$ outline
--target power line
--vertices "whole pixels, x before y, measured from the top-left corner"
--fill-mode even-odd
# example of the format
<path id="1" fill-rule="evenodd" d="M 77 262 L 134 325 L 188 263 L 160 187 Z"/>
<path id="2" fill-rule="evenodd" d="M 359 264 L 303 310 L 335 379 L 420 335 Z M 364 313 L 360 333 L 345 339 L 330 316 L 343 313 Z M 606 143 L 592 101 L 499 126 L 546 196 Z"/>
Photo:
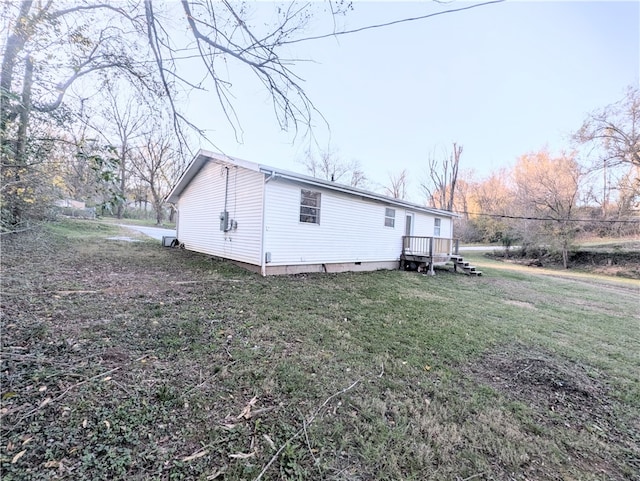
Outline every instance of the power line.
<path id="1" fill-rule="evenodd" d="M 338 31 L 326 34 L 290 40 L 281 42 L 281 44 L 289 44 L 340 36 L 356 33 L 367 30 L 387 27 L 397 24 L 422 20 L 437 16 L 471 9 L 492 4 L 504 2 L 506 0 L 492 0 L 486 2 L 458 8 L 446 10 L 420 16 L 401 19 L 380 24 L 375 24 L 344 31 Z"/>
<path id="2" fill-rule="evenodd" d="M 596 219 L 560 219 L 549 217 L 521 216 L 516 216 L 496 214 L 481 213 L 464 211 L 454 211 L 454 213 L 465 215 L 481 216 L 485 217 L 500 218 L 522 220 L 548 221 L 563 222 L 576 222 L 595 223 L 593 222 L 602 223 L 636 223 L 640 224 L 640 216 L 634 220 L 624 219 L 626 220 Z"/>

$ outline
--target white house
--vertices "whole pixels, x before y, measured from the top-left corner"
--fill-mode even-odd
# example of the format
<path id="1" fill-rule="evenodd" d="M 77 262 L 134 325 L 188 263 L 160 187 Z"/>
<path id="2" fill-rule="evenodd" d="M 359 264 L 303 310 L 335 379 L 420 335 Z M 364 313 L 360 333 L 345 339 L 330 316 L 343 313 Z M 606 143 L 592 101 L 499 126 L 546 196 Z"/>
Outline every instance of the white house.
<path id="1" fill-rule="evenodd" d="M 418 259 L 411 254 L 429 255 L 430 264 L 447 262 L 454 248 L 452 238 L 452 213 L 425 207 L 360 189 L 206 151 L 200 151 L 167 197 L 167 201 L 176 205 L 178 213 L 177 228 L 178 241 L 187 249 L 234 261 L 263 275 L 315 272 L 355 271 L 398 268 L 401 261 L 408 263 Z"/>

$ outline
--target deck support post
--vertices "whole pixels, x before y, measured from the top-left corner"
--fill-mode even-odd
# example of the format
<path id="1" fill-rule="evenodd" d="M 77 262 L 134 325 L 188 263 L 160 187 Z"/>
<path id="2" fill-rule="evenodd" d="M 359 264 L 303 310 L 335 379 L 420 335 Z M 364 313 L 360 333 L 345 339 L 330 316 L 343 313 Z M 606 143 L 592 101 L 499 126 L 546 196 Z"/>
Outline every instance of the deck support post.
<path id="1" fill-rule="evenodd" d="M 431 276 L 435 276 L 434 265 L 433 258 L 432 256 L 430 263 L 429 262 L 429 267 L 428 274 Z"/>

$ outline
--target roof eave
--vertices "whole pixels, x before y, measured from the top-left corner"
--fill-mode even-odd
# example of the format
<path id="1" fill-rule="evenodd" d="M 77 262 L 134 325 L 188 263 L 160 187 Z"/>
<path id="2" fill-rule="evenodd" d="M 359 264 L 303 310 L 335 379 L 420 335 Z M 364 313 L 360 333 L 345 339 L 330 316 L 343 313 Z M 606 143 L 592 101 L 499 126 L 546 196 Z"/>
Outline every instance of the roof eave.
<path id="1" fill-rule="evenodd" d="M 368 198 L 377 201 L 409 209 L 428 213 L 445 217 L 460 217 L 460 215 L 452 212 L 428 207 L 403 200 L 386 196 L 362 189 L 308 176 L 261 165 L 260 170 L 264 173 L 277 178 L 279 177 L 288 180 L 314 186 L 321 187 L 351 195 L 355 195 Z"/>
<path id="2" fill-rule="evenodd" d="M 320 187 L 350 195 L 358 196 L 408 209 L 419 211 L 445 217 L 460 217 L 460 215 L 452 212 L 423 206 L 362 189 L 280 169 L 275 168 L 265 165 L 260 165 L 252 162 L 205 150 L 200 150 L 183 173 L 165 200 L 170 203 L 176 203 L 184 190 L 201 170 L 207 162 L 214 161 L 233 164 L 269 175 L 309 185 Z"/>

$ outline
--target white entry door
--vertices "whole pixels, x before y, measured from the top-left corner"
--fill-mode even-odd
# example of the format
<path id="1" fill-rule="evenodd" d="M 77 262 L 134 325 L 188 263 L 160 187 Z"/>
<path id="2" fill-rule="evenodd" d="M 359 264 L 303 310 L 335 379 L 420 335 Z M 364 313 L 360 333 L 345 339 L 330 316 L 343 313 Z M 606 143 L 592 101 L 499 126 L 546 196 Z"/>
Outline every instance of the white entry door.
<path id="1" fill-rule="evenodd" d="M 406 212 L 405 229 L 405 236 L 412 236 L 413 234 L 414 217 L 414 213 L 408 212 Z"/>

